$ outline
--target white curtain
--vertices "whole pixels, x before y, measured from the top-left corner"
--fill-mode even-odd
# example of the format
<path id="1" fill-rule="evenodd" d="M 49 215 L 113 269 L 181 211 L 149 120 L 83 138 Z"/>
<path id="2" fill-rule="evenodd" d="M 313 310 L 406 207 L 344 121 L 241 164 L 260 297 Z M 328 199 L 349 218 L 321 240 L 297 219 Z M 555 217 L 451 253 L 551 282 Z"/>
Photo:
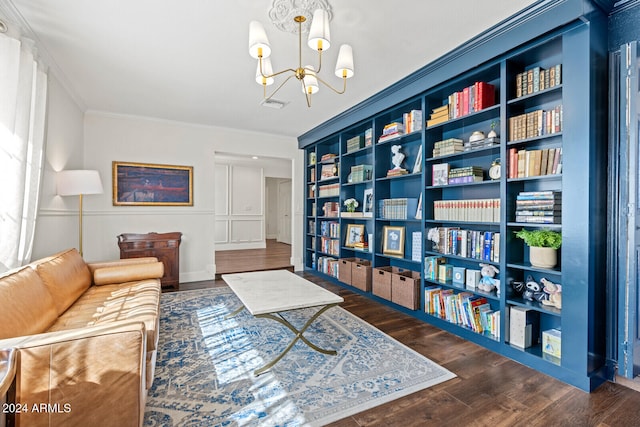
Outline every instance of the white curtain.
<path id="1" fill-rule="evenodd" d="M 21 266 L 29 262 L 32 250 L 43 162 L 47 85 L 46 69 L 37 62 L 35 50 L 31 41 L 25 39 L 19 40 L 0 33 L 0 272 Z"/>

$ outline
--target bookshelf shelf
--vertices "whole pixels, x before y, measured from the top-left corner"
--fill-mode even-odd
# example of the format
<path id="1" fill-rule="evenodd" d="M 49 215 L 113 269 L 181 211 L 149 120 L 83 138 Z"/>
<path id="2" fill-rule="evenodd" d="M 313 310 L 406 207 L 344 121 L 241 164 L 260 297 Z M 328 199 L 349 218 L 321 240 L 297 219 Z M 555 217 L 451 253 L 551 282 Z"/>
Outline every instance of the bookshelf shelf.
<path id="1" fill-rule="evenodd" d="M 558 27 L 551 18 L 554 12 L 570 13 L 558 4 L 526 16 L 540 25 L 530 25 L 529 18 L 498 37 L 483 39 L 485 43 L 464 47 L 439 62 L 431 71 L 411 77 L 407 84 L 410 90 L 382 92 L 379 99 L 366 108 L 353 108 L 299 138 L 306 155 L 306 221 L 314 221 L 319 232 L 324 202 L 338 202 L 341 209 L 345 200 L 355 198 L 361 205 L 367 196 L 374 216 L 329 218 L 339 222 L 342 234 L 348 226 L 362 226 L 369 251 L 345 246 L 344 233 L 339 245 L 339 256 L 319 252 L 321 235 L 305 228 L 305 268 L 337 282 L 337 273 L 326 265 L 331 259 L 360 257 L 368 261 L 372 269 L 394 268 L 420 273 L 417 308 L 409 309 L 370 291 L 357 291 L 427 322 L 585 390 L 592 390 L 604 381 L 604 345 L 597 340 L 605 334 L 605 267 L 593 264 L 604 257 L 606 238 L 600 231 L 607 228 L 601 202 L 606 199 L 606 118 L 598 111 L 607 91 L 594 83 L 601 81 L 606 67 L 596 59 L 606 56 L 606 47 L 594 42 L 594 36 L 606 29 L 606 19 L 596 20 L 597 10 L 585 14 L 582 0 L 564 0 L 576 6 L 571 13 L 577 14 Z M 426 312 L 425 290 L 436 285 L 442 292 L 469 292 L 482 310 L 497 317 L 497 330 L 481 333 Z M 550 269 L 534 267 L 528 262 L 529 249 L 514 233 L 521 229 L 548 229 L 562 233 L 558 265 Z M 466 289 L 451 282 L 425 278 L 428 265 L 431 273 L 435 257 L 449 269 L 476 277 L 481 263 L 496 267 L 500 293 Z M 458 246 L 449 255 L 433 250 L 427 235 L 435 229 L 460 229 L 460 242 L 473 233 L 473 244 L 479 245 L 478 236 L 488 236 L 491 262 L 461 255 L 469 254 Z M 531 279 L 539 283 L 543 277 L 562 286 L 563 310 L 523 299 L 511 286 L 512 282 Z M 542 213 L 527 213 L 519 196 L 528 193 L 562 193 L 550 210 L 560 224 L 516 223 L 516 206 L 519 219 Z M 510 312 L 529 309 L 538 317 L 539 329 L 530 348 L 522 349 L 509 343 Z M 420 200 L 420 219 L 414 218 L 416 210 L 407 208 L 407 219 L 381 218 L 378 204 L 385 199 Z M 550 359 L 542 350 L 542 332 L 554 328 L 562 329 L 562 359 Z M 404 257 L 383 254 L 384 231 L 396 227 L 403 230 Z M 463 151 L 473 132 L 497 131 L 496 145 Z M 335 154 L 340 176 L 320 182 L 323 155 Z M 545 76 L 553 68 L 559 78 L 552 85 L 533 81 L 531 92 L 523 86 L 523 78 L 531 73 Z M 387 171 L 393 168 L 391 146 L 399 145 L 404 156 L 402 167 L 409 173 L 397 176 L 387 176 Z M 372 165 L 371 180 L 349 182 L 353 166 Z M 394 123 L 401 123 L 413 132 L 378 142 Z M 560 173 L 543 174 L 541 157 L 539 173 L 532 157 L 547 153 L 547 166 L 560 167 Z M 514 153 L 530 156 L 526 174 L 514 173 Z M 318 197 L 318 187 L 326 182 L 339 184 L 339 195 Z M 432 185 L 442 181 L 441 171 L 474 182 Z M 467 210 L 470 203 L 489 202 L 490 215 Z M 491 181 L 487 171 L 498 158 L 501 166 L 501 176 Z M 560 155 L 557 166 L 550 162 L 552 150 Z M 514 123 L 525 126 L 514 139 Z M 444 220 L 440 218 L 475 218 L 475 221 Z M 408 125 L 405 117 L 422 117 Z M 481 90 L 494 90 L 486 100 Z"/>

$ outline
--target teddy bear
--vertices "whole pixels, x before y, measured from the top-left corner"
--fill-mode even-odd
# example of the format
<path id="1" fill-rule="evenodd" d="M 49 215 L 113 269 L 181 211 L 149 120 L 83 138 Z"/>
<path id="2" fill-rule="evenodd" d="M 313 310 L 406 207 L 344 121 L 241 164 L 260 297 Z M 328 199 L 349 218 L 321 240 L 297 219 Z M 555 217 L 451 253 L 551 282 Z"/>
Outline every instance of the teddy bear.
<path id="1" fill-rule="evenodd" d="M 542 286 L 530 275 L 528 275 L 525 282 L 524 287 L 524 291 L 522 296 L 525 300 L 532 301 L 536 301 L 542 303 L 549 298 L 549 294 L 544 291 Z"/>
<path id="2" fill-rule="evenodd" d="M 497 288 L 497 294 L 499 295 L 500 290 L 499 285 L 499 280 L 495 279 L 495 275 L 499 273 L 499 271 L 494 265 L 481 263 L 480 265 L 481 269 L 481 278 L 478 284 L 478 289 L 486 292 L 490 292 Z"/>
<path id="3" fill-rule="evenodd" d="M 544 286 L 543 290 L 549 297 L 545 300 L 541 301 L 543 305 L 553 306 L 559 309 L 563 308 L 562 307 L 562 297 L 561 295 L 562 289 L 561 285 L 552 282 L 545 278 L 541 278 L 541 282 Z"/>

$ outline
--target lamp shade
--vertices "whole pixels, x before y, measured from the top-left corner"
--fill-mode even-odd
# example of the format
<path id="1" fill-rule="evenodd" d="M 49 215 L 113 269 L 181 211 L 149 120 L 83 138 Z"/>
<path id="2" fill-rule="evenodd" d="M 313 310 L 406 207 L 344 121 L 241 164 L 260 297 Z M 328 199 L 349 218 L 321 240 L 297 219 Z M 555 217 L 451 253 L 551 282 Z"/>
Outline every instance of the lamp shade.
<path id="1" fill-rule="evenodd" d="M 62 196 L 95 194 L 99 194 L 103 193 L 103 188 L 98 171 L 92 170 L 65 170 L 57 173 L 57 193 Z"/>
<path id="2" fill-rule="evenodd" d="M 354 75 L 353 53 L 351 45 L 343 44 L 340 48 L 338 58 L 336 65 L 335 74 L 340 78 L 344 77 L 349 78 Z"/>
<path id="3" fill-rule="evenodd" d="M 303 79 L 302 91 L 306 94 L 316 94 L 319 90 L 318 80 L 317 79 L 314 72 L 310 71 L 313 68 L 308 64 L 305 68 L 305 76 Z"/>
<path id="4" fill-rule="evenodd" d="M 329 17 L 327 11 L 322 9 L 319 9 L 314 12 L 308 38 L 308 45 L 311 49 L 327 51 L 330 46 L 330 36 Z"/>
<path id="5" fill-rule="evenodd" d="M 249 38 L 249 52 L 252 57 L 256 59 L 260 57 L 260 51 L 263 58 L 269 58 L 271 51 L 268 39 L 265 30 L 263 26 L 260 22 L 256 21 L 250 21 Z"/>
<path id="6" fill-rule="evenodd" d="M 273 84 L 275 80 L 274 77 L 263 77 L 265 76 L 269 76 L 273 74 L 273 70 L 270 58 L 262 59 L 262 73 L 260 67 L 260 59 L 258 62 L 256 72 L 256 82 L 261 85 L 269 85 Z"/>

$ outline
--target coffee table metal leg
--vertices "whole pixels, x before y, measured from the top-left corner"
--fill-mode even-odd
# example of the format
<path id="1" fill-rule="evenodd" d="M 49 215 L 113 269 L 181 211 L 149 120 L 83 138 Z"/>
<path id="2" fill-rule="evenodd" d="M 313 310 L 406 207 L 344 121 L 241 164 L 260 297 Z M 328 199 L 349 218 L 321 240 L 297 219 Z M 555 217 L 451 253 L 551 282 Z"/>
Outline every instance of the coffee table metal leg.
<path id="1" fill-rule="evenodd" d="M 338 353 L 334 350 L 323 349 L 308 340 L 303 334 L 316 319 L 328 309 L 339 304 L 330 304 L 323 307 L 319 310 L 305 323 L 303 327 L 299 330 L 283 317 L 279 313 L 277 316 L 269 313 L 256 315 L 255 317 L 266 318 L 274 320 L 288 327 L 295 335 L 294 339 L 289 344 L 278 356 L 268 363 L 253 372 L 256 377 L 272 367 L 284 357 L 291 349 L 299 339 L 301 340 L 314 350 L 326 355 L 335 355 Z"/>
<path id="2" fill-rule="evenodd" d="M 238 314 L 245 308 L 244 305 L 241 305 L 240 307 L 231 313 L 225 316 L 224 320 L 229 319 L 234 317 Z"/>

